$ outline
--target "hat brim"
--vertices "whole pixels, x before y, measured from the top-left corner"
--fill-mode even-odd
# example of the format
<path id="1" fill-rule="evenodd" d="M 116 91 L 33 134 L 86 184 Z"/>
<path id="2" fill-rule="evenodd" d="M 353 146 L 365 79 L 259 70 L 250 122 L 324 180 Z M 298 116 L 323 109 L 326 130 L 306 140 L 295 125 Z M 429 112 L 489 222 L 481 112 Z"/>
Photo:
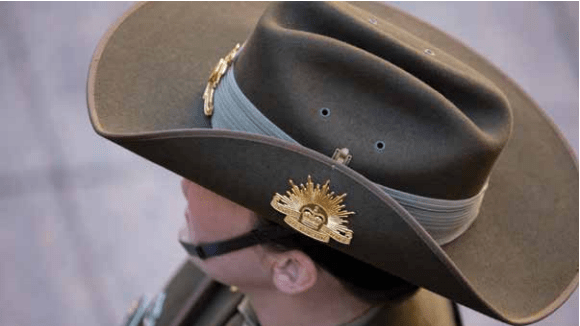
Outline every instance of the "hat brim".
<path id="1" fill-rule="evenodd" d="M 368 179 L 351 169 L 313 150 L 270 137 L 233 131 L 211 129 L 210 122 L 203 114 L 202 93 L 213 65 L 237 43 L 244 42 L 267 5 L 263 3 L 214 3 L 196 2 L 192 3 L 150 3 L 135 5 L 105 35 L 98 46 L 90 67 L 88 83 L 88 103 L 91 120 L 97 133 L 149 160 L 272 219 L 283 219 L 268 206 L 275 192 L 282 193 L 288 189 L 288 179 L 303 183 L 309 174 L 318 184 L 331 179 L 331 187 L 336 193 L 348 193 L 344 205 L 355 213 L 348 225 L 355 233 L 351 244 L 347 246 L 330 242 L 330 246 L 407 280 L 498 319 L 515 324 L 531 323 L 548 315 L 565 301 L 578 285 L 578 168 L 572 152 L 555 127 L 534 102 L 512 81 L 496 68 L 471 50 L 441 31 L 398 10 L 378 4 L 355 4 L 371 10 L 374 15 L 429 41 L 436 47 L 454 55 L 496 84 L 508 98 L 513 112 L 513 134 L 493 170 L 479 216 L 474 223 L 459 239 L 440 247 L 403 208 Z"/>

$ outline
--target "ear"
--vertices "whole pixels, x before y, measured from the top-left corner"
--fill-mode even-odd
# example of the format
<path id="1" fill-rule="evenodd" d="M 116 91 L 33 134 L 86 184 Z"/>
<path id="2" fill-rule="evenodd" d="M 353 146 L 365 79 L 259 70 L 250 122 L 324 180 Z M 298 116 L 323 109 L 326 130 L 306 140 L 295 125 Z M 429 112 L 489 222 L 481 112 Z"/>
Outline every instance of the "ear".
<path id="1" fill-rule="evenodd" d="M 276 259 L 274 262 L 272 275 L 274 284 L 279 291 L 288 294 L 296 294 L 304 292 L 313 287 L 317 280 L 318 272 L 315 264 L 309 256 L 298 250 L 291 250 L 277 255 Z"/>

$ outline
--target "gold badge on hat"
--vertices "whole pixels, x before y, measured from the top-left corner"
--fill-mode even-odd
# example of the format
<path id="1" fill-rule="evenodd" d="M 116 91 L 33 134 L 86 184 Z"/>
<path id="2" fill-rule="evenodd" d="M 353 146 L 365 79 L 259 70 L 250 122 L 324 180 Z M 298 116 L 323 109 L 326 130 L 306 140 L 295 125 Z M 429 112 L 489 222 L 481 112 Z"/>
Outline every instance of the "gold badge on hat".
<path id="1" fill-rule="evenodd" d="M 331 237 L 338 242 L 345 244 L 350 244 L 354 232 L 344 225 L 348 222 L 345 218 L 355 212 L 344 211 L 345 206 L 341 204 L 347 193 L 335 197 L 334 192 L 330 192 L 330 179 L 322 186 L 319 184 L 314 185 L 309 175 L 306 185 L 301 184 L 297 186 L 290 179 L 291 190 L 287 191 L 287 197 L 276 193 L 271 202 L 271 206 L 276 210 L 286 215 L 283 221 L 296 230 L 316 240 L 327 243 Z"/>

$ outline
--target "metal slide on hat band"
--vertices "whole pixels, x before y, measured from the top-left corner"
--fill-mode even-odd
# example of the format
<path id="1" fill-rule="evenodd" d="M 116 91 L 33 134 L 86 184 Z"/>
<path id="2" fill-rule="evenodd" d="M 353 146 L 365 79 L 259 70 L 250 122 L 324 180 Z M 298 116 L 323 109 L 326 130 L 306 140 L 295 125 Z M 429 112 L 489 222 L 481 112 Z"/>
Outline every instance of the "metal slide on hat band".
<path id="1" fill-rule="evenodd" d="M 467 199 L 457 200 L 450 200 L 424 197 L 408 193 L 377 184 L 381 189 L 392 197 L 412 215 L 434 239 L 438 244 L 442 245 L 453 241 L 466 231 L 476 218 L 479 212 L 487 186 L 487 182 L 477 195 Z M 219 79 L 219 84 L 215 85 L 213 96 L 212 128 L 240 131 L 270 136 L 298 144 L 296 141 L 264 116 L 250 101 L 243 93 L 236 82 L 233 69 L 224 69 Z"/>

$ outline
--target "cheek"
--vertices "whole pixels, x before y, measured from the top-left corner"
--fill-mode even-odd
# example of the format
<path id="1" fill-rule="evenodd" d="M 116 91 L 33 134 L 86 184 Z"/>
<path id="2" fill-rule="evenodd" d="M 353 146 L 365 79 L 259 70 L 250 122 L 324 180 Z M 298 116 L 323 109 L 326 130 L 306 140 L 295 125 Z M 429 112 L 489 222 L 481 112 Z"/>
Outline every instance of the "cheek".
<path id="1" fill-rule="evenodd" d="M 187 223 L 192 241 L 195 243 L 203 243 L 219 241 L 233 238 L 247 232 L 252 229 L 256 218 L 248 210 L 231 210 L 221 211 L 217 209 L 210 211 L 201 210 L 190 204 L 185 212 Z"/>
<path id="2" fill-rule="evenodd" d="M 249 248 L 205 260 L 201 260 L 192 256 L 192 261 L 206 273 L 210 277 L 226 285 L 235 285 L 242 291 L 254 290 L 258 288 L 262 288 L 271 287 L 270 272 L 261 263 L 258 257 L 255 253 L 252 248 Z"/>
<path id="3" fill-rule="evenodd" d="M 216 219 L 208 218 L 204 218 L 201 213 L 194 211 L 196 210 L 191 211 L 190 208 L 186 208 L 185 214 L 190 235 L 192 241 L 197 244 L 218 241 L 228 236 L 223 233 L 223 226 Z"/>

